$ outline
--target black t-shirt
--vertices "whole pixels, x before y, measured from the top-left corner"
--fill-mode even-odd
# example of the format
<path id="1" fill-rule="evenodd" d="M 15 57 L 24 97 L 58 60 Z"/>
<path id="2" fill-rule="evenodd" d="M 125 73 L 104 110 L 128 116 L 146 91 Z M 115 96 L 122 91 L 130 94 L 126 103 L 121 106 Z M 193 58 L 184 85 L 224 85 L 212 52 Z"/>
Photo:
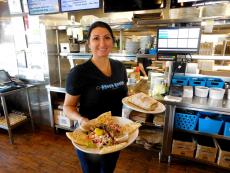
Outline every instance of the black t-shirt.
<path id="1" fill-rule="evenodd" d="M 127 77 L 126 70 L 124 66 L 121 62 L 111 59 L 110 60 L 111 67 L 112 73 L 111 77 L 108 77 L 101 72 L 92 62 L 91 59 L 86 62 L 71 69 L 71 70 L 67 78 L 66 89 L 67 93 L 75 96 L 80 94 L 80 107 L 79 111 L 81 115 L 91 119 L 95 118 L 99 115 L 107 111 L 111 111 L 113 116 L 121 116 L 122 104 L 121 100 L 127 95 L 127 87 L 126 83 L 127 81 Z"/>

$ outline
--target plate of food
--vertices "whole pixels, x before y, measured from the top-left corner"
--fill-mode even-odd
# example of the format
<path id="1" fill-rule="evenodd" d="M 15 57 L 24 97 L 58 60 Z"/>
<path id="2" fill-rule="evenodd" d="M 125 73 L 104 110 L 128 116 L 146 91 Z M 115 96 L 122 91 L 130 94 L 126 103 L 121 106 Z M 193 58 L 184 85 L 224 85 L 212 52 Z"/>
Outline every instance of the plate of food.
<path id="1" fill-rule="evenodd" d="M 164 105 L 153 98 L 141 92 L 124 98 L 122 99 L 122 103 L 131 109 L 139 112 L 151 114 L 156 114 L 161 113 L 165 111 L 165 107 Z"/>
<path id="2" fill-rule="evenodd" d="M 67 137 L 71 140 L 74 147 L 84 152 L 94 154 L 105 154 L 110 153 L 121 150 L 133 143 L 137 137 L 139 133 L 139 128 L 142 124 L 134 122 L 132 120 L 122 117 L 115 116 L 111 116 L 111 112 L 106 112 L 101 115 L 95 119 L 93 119 L 88 122 L 82 127 L 77 128 L 74 132 L 66 132 Z"/>

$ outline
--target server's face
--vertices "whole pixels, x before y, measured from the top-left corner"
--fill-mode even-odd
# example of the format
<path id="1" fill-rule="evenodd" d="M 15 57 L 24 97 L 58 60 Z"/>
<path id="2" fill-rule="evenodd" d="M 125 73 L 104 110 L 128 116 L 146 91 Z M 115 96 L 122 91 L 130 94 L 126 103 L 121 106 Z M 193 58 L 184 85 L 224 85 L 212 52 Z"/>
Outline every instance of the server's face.
<path id="1" fill-rule="evenodd" d="M 98 27 L 93 29 L 90 35 L 89 43 L 89 47 L 91 50 L 94 57 L 107 57 L 111 51 L 113 47 L 113 40 L 111 35 L 107 29 L 106 28 Z"/>

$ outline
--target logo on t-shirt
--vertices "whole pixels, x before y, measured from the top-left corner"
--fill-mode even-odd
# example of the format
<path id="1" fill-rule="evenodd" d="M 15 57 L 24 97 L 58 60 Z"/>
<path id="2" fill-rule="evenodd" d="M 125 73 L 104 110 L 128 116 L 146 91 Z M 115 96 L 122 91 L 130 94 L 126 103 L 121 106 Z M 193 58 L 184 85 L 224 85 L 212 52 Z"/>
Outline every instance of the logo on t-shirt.
<path id="1" fill-rule="evenodd" d="M 123 82 L 125 81 L 121 81 L 119 82 L 107 84 L 103 84 L 99 86 L 96 87 L 96 90 L 104 91 L 107 90 L 112 90 L 120 88 L 122 85 L 123 87 L 125 83 Z"/>

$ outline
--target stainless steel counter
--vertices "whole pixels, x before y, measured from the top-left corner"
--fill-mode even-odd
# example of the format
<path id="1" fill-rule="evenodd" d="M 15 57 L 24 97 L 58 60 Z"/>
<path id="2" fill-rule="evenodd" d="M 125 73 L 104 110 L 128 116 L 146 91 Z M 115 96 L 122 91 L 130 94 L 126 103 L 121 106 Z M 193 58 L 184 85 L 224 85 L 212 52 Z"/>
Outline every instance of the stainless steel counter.
<path id="1" fill-rule="evenodd" d="M 47 91 L 49 91 L 50 93 L 50 91 L 54 92 L 65 93 L 66 91 L 64 86 L 59 87 L 61 86 L 59 85 L 47 85 L 46 87 Z M 49 96 L 49 93 L 48 94 Z"/>
<path id="2" fill-rule="evenodd" d="M 203 98 L 194 96 L 193 98 L 184 98 L 183 97 L 182 102 L 176 102 L 164 101 L 165 104 L 169 105 L 173 105 L 173 106 L 186 108 L 187 107 L 191 109 L 200 110 L 206 110 L 214 112 L 224 113 L 225 114 L 229 114 L 230 116 L 230 100 L 228 100 L 225 98 L 222 100 L 218 100 L 207 98 Z"/>

